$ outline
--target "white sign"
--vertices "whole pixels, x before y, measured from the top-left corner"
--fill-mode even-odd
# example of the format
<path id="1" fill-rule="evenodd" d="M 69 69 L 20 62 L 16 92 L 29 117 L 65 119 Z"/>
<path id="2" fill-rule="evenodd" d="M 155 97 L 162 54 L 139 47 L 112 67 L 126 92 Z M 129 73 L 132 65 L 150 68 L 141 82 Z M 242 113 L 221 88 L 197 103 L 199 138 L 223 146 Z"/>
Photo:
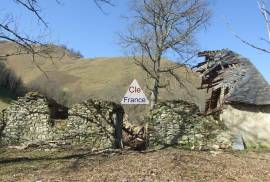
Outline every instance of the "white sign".
<path id="1" fill-rule="evenodd" d="M 128 90 L 123 98 L 121 102 L 121 104 L 149 104 L 149 102 L 140 86 L 139 85 L 136 79 L 131 83 L 131 84 L 128 89 Z"/>

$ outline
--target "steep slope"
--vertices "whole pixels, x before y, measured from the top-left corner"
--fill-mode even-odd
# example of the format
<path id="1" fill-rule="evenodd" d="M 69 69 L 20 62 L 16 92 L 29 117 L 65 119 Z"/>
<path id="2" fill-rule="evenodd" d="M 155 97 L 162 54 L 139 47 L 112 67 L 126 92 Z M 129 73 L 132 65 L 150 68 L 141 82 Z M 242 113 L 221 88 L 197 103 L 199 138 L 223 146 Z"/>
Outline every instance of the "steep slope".
<path id="1" fill-rule="evenodd" d="M 152 84 L 146 79 L 146 74 L 137 66 L 133 63 L 132 59 L 125 57 L 106 58 L 86 59 L 74 59 L 73 57 L 65 55 L 59 59 L 50 60 L 39 56 L 35 57 L 37 58 L 34 64 L 30 55 L 26 55 L 11 56 L 4 60 L 0 60 L 3 72 L 0 67 L 0 74 L 4 81 L 0 79 L 0 84 L 6 88 L 10 87 L 14 90 L 20 92 L 26 88 L 29 90 L 37 90 L 53 98 L 58 102 L 62 104 L 69 105 L 80 102 L 88 98 L 99 98 L 112 101 L 119 103 L 124 95 L 133 79 L 137 79 L 139 83 L 144 90 L 145 94 L 149 99 L 150 91 L 146 89 L 146 84 Z M 196 90 L 200 83 L 199 77 L 188 69 L 184 68 L 180 68 L 176 70 L 177 74 L 182 80 L 184 87 L 179 84 L 176 79 L 169 75 L 164 75 L 164 81 L 170 84 L 166 89 L 160 89 L 160 100 L 181 99 L 196 103 L 196 104 L 202 107 L 206 93 Z M 0 44 L 0 55 L 10 54 L 16 50 L 13 44 L 5 42 Z M 147 110 L 148 106 L 125 106 L 126 111 L 131 115 L 140 115 L 140 112 Z M 37 66 L 38 65 L 46 74 L 42 73 Z M 61 56 L 61 49 L 57 47 L 59 54 Z M 167 61 L 163 64 L 173 64 Z M 9 77 L 5 76 L 9 71 Z"/>

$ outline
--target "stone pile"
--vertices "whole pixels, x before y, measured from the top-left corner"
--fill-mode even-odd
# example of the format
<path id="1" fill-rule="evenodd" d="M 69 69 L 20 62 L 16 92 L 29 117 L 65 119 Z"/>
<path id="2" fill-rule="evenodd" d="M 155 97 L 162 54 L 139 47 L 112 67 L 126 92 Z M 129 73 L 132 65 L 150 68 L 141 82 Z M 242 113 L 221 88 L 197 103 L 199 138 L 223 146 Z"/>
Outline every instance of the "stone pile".
<path id="1" fill-rule="evenodd" d="M 47 105 L 47 98 L 34 92 L 29 92 L 25 97 L 21 97 L 16 101 L 12 102 L 11 106 L 3 112 L 3 120 L 6 126 L 3 131 L 1 144 L 16 144 L 34 140 L 46 140 L 51 139 L 51 130 L 49 113 L 49 109 Z"/>
<path id="2" fill-rule="evenodd" d="M 199 109 L 195 104 L 191 104 L 184 101 L 178 100 L 180 101 L 169 101 L 161 103 L 157 107 L 152 113 L 149 119 L 149 126 L 148 130 L 149 140 L 150 147 L 165 147 L 175 145 L 179 146 L 183 148 L 192 149 L 205 150 L 226 149 L 230 149 L 232 145 L 231 140 L 231 135 L 222 122 L 216 120 L 211 116 L 204 116 L 200 115 Z"/>
<path id="3" fill-rule="evenodd" d="M 122 126 L 122 119 L 124 112 L 121 106 L 116 104 L 112 102 L 106 102 L 98 100 L 88 100 L 81 104 L 77 104 L 72 107 L 69 111 L 69 116 L 67 120 L 57 123 L 55 128 L 53 132 L 56 137 L 55 139 L 59 140 L 64 139 L 69 142 L 75 144 L 79 144 L 81 143 L 89 145 L 93 147 L 93 149 L 108 148 L 117 148 L 122 137 L 117 137 L 116 130 Z"/>
<path id="4" fill-rule="evenodd" d="M 1 145 L 22 145 L 23 143 L 32 142 L 36 143 L 41 142 L 64 142 L 73 145 L 77 144 L 88 145 L 94 149 L 116 148 L 121 146 L 121 132 L 118 128 L 122 128 L 122 119 L 124 112 L 121 106 L 114 103 L 97 100 L 88 100 L 83 103 L 75 105 L 68 110 L 68 118 L 64 119 L 52 119 L 50 115 L 51 111 L 49 106 L 51 101 L 46 98 L 46 97 L 34 92 L 30 92 L 24 97 L 19 98 L 18 100 L 11 103 L 11 106 L 4 111 L 4 116 L 3 120 L 5 125 L 3 129 L 1 140 Z"/>
<path id="5" fill-rule="evenodd" d="M 35 92 L 29 92 L 25 97 L 21 97 L 16 101 L 12 102 L 10 107 L 3 112 L 3 117 L 0 123 L 0 144 L 5 145 L 14 146 L 19 145 L 23 148 L 38 146 L 42 148 L 47 146 L 52 147 L 60 147 L 64 145 L 86 145 L 95 150 L 114 148 L 122 148 L 124 145 L 132 149 L 143 150 L 149 146 L 155 148 L 165 147 L 175 145 L 183 148 L 204 150 L 223 149 L 230 149 L 232 145 L 231 142 L 231 135 L 222 122 L 215 119 L 211 116 L 201 116 L 197 106 L 183 101 L 169 101 L 158 104 L 157 109 L 151 112 L 150 116 L 145 119 L 145 125 L 141 126 L 137 126 L 129 122 L 127 116 L 124 118 L 124 111 L 122 107 L 116 103 L 97 100 L 88 100 L 80 104 L 75 105 L 64 113 L 63 112 L 64 107 L 59 106 L 52 100 Z M 63 116 L 68 116 L 64 120 Z"/>

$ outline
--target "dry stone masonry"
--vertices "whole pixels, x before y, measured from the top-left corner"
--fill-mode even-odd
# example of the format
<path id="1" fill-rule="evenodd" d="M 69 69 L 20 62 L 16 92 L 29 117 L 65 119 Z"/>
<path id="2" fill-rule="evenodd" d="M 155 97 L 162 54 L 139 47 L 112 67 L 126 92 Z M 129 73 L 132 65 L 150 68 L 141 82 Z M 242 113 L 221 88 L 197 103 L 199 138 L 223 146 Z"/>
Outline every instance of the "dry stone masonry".
<path id="1" fill-rule="evenodd" d="M 2 124 L 1 145 L 15 145 L 30 142 L 51 142 L 49 141 L 62 142 L 72 144 L 85 144 L 89 145 L 94 149 L 100 149 L 121 147 L 121 131 L 122 119 L 124 112 L 121 106 L 114 103 L 97 100 L 89 100 L 81 104 L 74 105 L 71 109 L 67 110 L 67 108 L 59 105 L 52 100 L 47 99 L 46 97 L 34 92 L 30 92 L 24 97 L 22 97 L 12 103 L 10 107 L 3 112 L 4 115 L 2 120 L 4 124 Z M 58 114 L 60 119 L 56 119 Z M 63 116 L 68 116 L 63 120 Z"/>
<path id="2" fill-rule="evenodd" d="M 22 143 L 28 141 L 41 140 L 45 140 L 50 139 L 51 135 L 50 136 L 51 130 L 50 123 L 51 123 L 49 115 L 49 110 L 46 97 L 36 94 L 37 95 L 32 94 L 32 95 L 29 94 L 24 97 L 20 98 L 16 101 L 12 103 L 12 104 L 8 109 L 3 111 L 3 121 L 6 125 L 3 130 L 2 139 L 2 144 L 17 144 Z"/>
<path id="3" fill-rule="evenodd" d="M 97 100 L 88 100 L 83 103 L 75 105 L 70 109 L 60 105 L 44 96 L 34 92 L 30 92 L 25 97 L 21 97 L 16 101 L 12 102 L 11 106 L 1 113 L 3 114 L 0 125 L 0 145 L 16 145 L 29 146 L 38 143 L 44 146 L 75 145 L 86 145 L 94 149 L 121 148 L 123 144 L 131 149 L 142 150 L 149 146 L 157 148 L 175 145 L 185 148 L 202 150 L 225 149 L 230 149 L 232 145 L 230 133 L 222 123 L 210 116 L 201 116 L 197 106 L 183 101 L 168 101 L 159 104 L 156 110 L 152 111 L 151 116 L 146 119 L 146 125 L 140 126 L 136 126 L 129 122 L 127 116 L 124 117 L 124 111 L 121 106 L 112 102 L 108 102 Z"/>
<path id="4" fill-rule="evenodd" d="M 174 145 L 178 145 L 180 147 L 189 149 L 206 150 L 226 149 L 230 149 L 232 145 L 231 140 L 231 135 L 224 125 L 220 121 L 216 120 L 211 116 L 204 116 L 200 115 L 199 109 L 195 104 L 191 104 L 184 101 L 178 100 L 180 101 L 169 101 L 161 103 L 157 106 L 157 109 L 153 112 L 151 117 L 149 121 L 149 142 L 151 147 L 165 147 Z"/>

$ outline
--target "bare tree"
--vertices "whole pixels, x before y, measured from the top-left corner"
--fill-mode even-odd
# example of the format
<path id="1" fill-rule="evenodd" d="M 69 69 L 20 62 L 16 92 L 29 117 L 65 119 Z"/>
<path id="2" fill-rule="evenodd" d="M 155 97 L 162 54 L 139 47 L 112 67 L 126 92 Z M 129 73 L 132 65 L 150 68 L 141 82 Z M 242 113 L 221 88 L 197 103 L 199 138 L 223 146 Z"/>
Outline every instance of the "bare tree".
<path id="1" fill-rule="evenodd" d="M 124 44 L 129 50 L 130 48 L 135 63 L 139 66 L 146 72 L 148 77 L 153 80 L 153 84 L 150 89 L 151 91 L 151 109 L 154 109 L 157 103 L 158 99 L 159 88 L 164 88 L 168 85 L 165 83 L 161 83 L 162 74 L 168 73 L 176 77 L 179 82 L 180 80 L 175 73 L 174 70 L 180 67 L 185 67 L 190 59 L 194 56 L 194 47 L 195 43 L 194 39 L 194 35 L 197 30 L 207 23 L 210 16 L 210 12 L 208 8 L 206 0 L 135 0 L 131 6 L 132 15 L 130 18 L 132 23 L 129 28 L 127 35 L 121 35 Z M 161 63 L 164 56 L 172 54 L 183 61 L 181 61 L 168 67 L 164 67 Z"/>

